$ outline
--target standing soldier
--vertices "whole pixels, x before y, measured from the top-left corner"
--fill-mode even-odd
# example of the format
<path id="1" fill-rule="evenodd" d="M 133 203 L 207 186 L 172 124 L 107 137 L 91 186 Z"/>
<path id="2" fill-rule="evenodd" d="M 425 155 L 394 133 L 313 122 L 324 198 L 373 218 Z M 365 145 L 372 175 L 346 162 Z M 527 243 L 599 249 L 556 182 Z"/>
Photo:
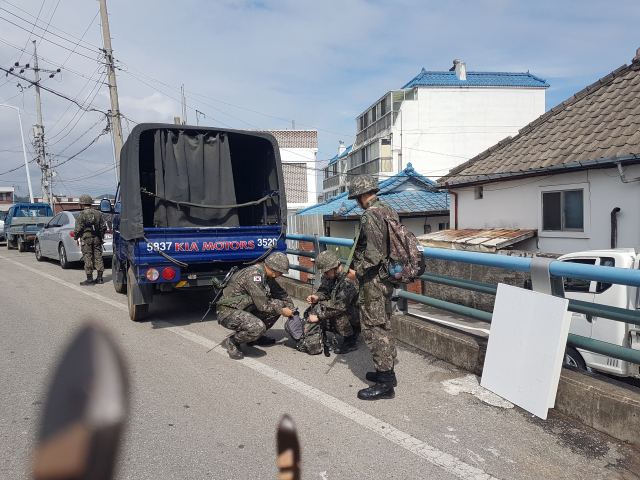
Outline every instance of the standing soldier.
<path id="1" fill-rule="evenodd" d="M 324 251 L 319 254 L 315 261 L 316 274 L 323 274 L 322 282 L 316 295 L 307 296 L 307 302 L 313 306 L 309 318 L 309 323 L 315 323 L 321 320 L 328 322 L 327 329 L 329 327 L 345 338 L 342 344 L 334 349 L 335 354 L 344 354 L 357 350 L 357 340 L 361 329 L 358 302 L 359 285 L 357 281 L 348 278 L 347 273 L 343 272 L 338 256 L 332 251 Z"/>
<path id="2" fill-rule="evenodd" d="M 365 400 L 373 400 L 391 398 L 395 396 L 394 388 L 397 384 L 394 369 L 394 360 L 397 354 L 391 334 L 391 296 L 394 288 L 391 283 L 382 281 L 378 273 L 382 265 L 388 260 L 389 244 L 388 224 L 377 210 L 382 210 L 391 218 L 399 219 L 394 209 L 382 203 L 376 194 L 380 189 L 375 179 L 369 175 L 362 175 L 351 180 L 348 199 L 355 199 L 359 206 L 365 210 L 360 220 L 360 229 L 353 258 L 355 274 L 360 283 L 360 316 L 363 337 L 372 354 L 375 370 L 366 374 L 366 379 L 376 384 L 358 392 L 358 398 Z"/>
<path id="3" fill-rule="evenodd" d="M 104 268 L 102 253 L 103 238 L 107 228 L 103 214 L 99 211 L 91 208 L 93 201 L 91 197 L 85 194 L 80 196 L 79 203 L 82 210 L 77 216 L 74 230 L 74 234 L 76 246 L 81 246 L 83 257 L 85 271 L 87 278 L 79 285 L 90 285 L 94 284 L 93 275 L 93 269 L 97 269 L 97 275 L 95 283 L 102 284 Z"/>
<path id="4" fill-rule="evenodd" d="M 217 302 L 218 321 L 220 325 L 235 332 L 225 339 L 221 345 L 226 348 L 230 358 L 238 360 L 244 358 L 240 345 L 244 343 L 251 345 L 270 345 L 275 343 L 275 339 L 263 337 L 264 333 L 274 325 L 281 315 L 287 317 L 293 316 L 294 304 L 286 292 L 275 280 L 284 273 L 288 273 L 289 263 L 286 255 L 280 252 L 275 252 L 268 256 L 265 262 L 250 266 L 234 274 L 229 283 L 223 291 L 222 299 Z"/>

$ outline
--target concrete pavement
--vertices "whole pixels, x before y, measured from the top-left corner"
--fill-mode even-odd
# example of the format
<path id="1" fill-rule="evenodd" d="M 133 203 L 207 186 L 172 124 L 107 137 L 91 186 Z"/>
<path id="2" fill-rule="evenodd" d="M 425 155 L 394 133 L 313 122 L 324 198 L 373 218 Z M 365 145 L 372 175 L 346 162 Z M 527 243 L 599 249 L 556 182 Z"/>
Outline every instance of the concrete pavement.
<path id="1" fill-rule="evenodd" d="M 199 323 L 209 297 L 200 292 L 182 292 L 169 296 L 156 296 L 148 322 L 134 323 L 128 319 L 125 296 L 115 293 L 110 282 L 92 287 L 78 287 L 83 275 L 82 269 L 62 270 L 56 262 L 36 262 L 33 254 L 1 249 L 0 254 L 0 300 L 3 330 L 0 342 L 3 400 L 0 405 L 1 446 L 0 473 L 1 478 L 28 478 L 27 468 L 48 379 L 54 363 L 70 336 L 86 318 L 94 318 L 106 325 L 126 355 L 132 383 L 132 409 L 117 477 L 122 479 L 205 478 L 228 479 L 275 478 L 275 426 L 283 413 L 289 413 L 296 423 L 302 446 L 304 479 L 402 478 L 450 479 L 455 478 L 636 478 L 638 451 L 554 413 L 546 423 L 517 408 L 499 408 L 473 386 L 475 376 L 401 345 L 396 368 L 400 385 L 395 400 L 368 403 L 357 400 L 354 393 L 365 386 L 364 373 L 372 368 L 369 353 L 362 342 L 358 351 L 345 356 L 310 356 L 294 351 L 279 321 L 269 335 L 279 340 L 275 346 L 246 348 L 247 361 L 234 362 L 217 346 L 228 332 L 212 320 Z"/>

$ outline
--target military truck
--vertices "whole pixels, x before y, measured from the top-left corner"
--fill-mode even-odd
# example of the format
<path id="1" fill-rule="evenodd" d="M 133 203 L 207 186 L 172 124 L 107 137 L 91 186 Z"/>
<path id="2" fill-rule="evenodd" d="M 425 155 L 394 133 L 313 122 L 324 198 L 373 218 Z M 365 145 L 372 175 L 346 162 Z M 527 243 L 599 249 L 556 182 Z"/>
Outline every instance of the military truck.
<path id="1" fill-rule="evenodd" d="M 32 247 L 37 233 L 53 216 L 53 212 L 51 208 L 48 204 L 36 203 L 17 203 L 10 208 L 4 222 L 4 234 L 7 245 L 7 249 L 17 248 L 20 252 L 24 252 L 28 249 Z"/>
<path id="2" fill-rule="evenodd" d="M 211 290 L 214 279 L 222 279 L 233 266 L 242 267 L 262 259 L 274 251 L 286 252 L 286 202 L 279 149 L 275 137 L 267 133 L 167 124 L 139 124 L 133 129 L 122 150 L 120 164 L 120 183 L 113 212 L 113 247 L 112 274 L 115 291 L 127 294 L 130 318 L 136 322 L 146 318 L 155 293 L 170 293 L 183 289 L 200 289 Z M 111 212 L 111 204 L 103 199 L 100 211 Z"/>

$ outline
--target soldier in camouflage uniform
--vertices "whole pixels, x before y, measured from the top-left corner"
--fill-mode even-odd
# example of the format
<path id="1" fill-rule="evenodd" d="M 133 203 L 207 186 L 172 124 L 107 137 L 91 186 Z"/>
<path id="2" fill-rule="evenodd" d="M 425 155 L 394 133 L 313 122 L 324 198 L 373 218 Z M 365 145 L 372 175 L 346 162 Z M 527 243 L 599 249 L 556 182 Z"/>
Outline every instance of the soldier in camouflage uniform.
<path id="1" fill-rule="evenodd" d="M 335 331 L 345 338 L 342 344 L 334 349 L 335 354 L 345 354 L 352 351 L 357 350 L 357 340 L 361 329 L 358 302 L 359 285 L 357 281 L 348 278 L 347 273 L 343 272 L 338 256 L 332 251 L 324 251 L 319 254 L 315 261 L 316 272 L 323 275 L 322 281 L 316 295 L 307 296 L 307 301 L 311 306 L 309 310 L 309 323 L 323 321 L 328 329 Z"/>
<path id="2" fill-rule="evenodd" d="M 348 198 L 356 200 L 359 206 L 365 210 L 360 223 L 360 231 L 353 258 L 353 266 L 356 276 L 360 283 L 360 311 L 363 337 L 372 354 L 375 370 L 366 374 L 367 380 L 376 382 L 372 387 L 358 391 L 358 398 L 365 400 L 373 400 L 385 398 L 393 398 L 395 394 L 393 387 L 397 385 L 394 369 L 394 360 L 397 354 L 391 333 L 391 296 L 394 288 L 391 283 L 382 281 L 378 273 L 382 265 L 388 261 L 389 243 L 388 225 L 384 219 L 376 210 L 384 210 L 390 217 L 398 219 L 397 211 L 379 201 L 376 194 L 379 190 L 377 182 L 370 175 L 361 175 L 351 181 Z"/>
<path id="3" fill-rule="evenodd" d="M 93 275 L 93 270 L 97 270 L 97 275 L 95 283 L 102 284 L 104 268 L 102 253 L 103 238 L 107 228 L 103 214 L 99 211 L 91 208 L 93 201 L 91 197 L 85 194 L 80 197 L 79 202 L 82 211 L 77 214 L 74 231 L 74 235 L 76 246 L 81 246 L 81 250 L 83 255 L 84 267 L 87 278 L 79 285 L 90 285 L 94 284 Z"/>
<path id="4" fill-rule="evenodd" d="M 274 344 L 275 340 L 262 335 L 274 325 L 281 315 L 287 317 L 293 316 L 294 304 L 286 292 L 275 280 L 284 273 L 288 273 L 289 265 L 288 259 L 284 253 L 276 252 L 268 256 L 265 262 L 250 266 L 234 274 L 229 283 L 223 292 L 222 299 L 217 303 L 218 319 L 220 325 L 235 332 L 222 342 L 232 360 L 245 358 L 240 346 L 243 342 L 252 345 L 267 345 Z"/>

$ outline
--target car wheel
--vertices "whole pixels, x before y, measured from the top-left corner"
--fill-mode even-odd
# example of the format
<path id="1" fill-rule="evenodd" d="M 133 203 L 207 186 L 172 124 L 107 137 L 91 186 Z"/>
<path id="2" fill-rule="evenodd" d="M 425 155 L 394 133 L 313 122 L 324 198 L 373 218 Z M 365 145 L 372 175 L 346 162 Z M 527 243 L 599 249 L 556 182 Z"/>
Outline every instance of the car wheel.
<path id="1" fill-rule="evenodd" d="M 146 319 L 148 312 L 149 308 L 149 304 L 135 305 L 133 303 L 133 295 L 132 288 L 127 288 L 127 300 L 130 319 L 137 322 Z M 127 271 L 127 284 L 133 285 L 133 273 L 131 267 Z"/>
<path id="2" fill-rule="evenodd" d="M 575 348 L 571 347 L 567 347 L 565 353 L 564 364 L 574 367 L 580 370 L 587 370 L 586 364 L 584 360 L 580 354 Z"/>
<path id="3" fill-rule="evenodd" d="M 126 293 L 127 289 L 127 283 L 117 283 L 116 278 L 117 280 L 117 273 L 119 269 L 120 262 L 114 258 L 111 260 L 112 264 L 112 281 L 116 292 L 122 294 Z"/>
<path id="4" fill-rule="evenodd" d="M 26 246 L 24 242 L 20 239 L 22 238 L 18 238 L 17 241 L 18 247 L 18 251 L 21 252 L 25 252 L 26 250 Z"/>
<path id="5" fill-rule="evenodd" d="M 43 255 L 42 257 L 41 247 L 39 241 L 36 241 L 34 244 L 35 257 L 38 262 L 42 262 L 44 259 Z"/>
<path id="6" fill-rule="evenodd" d="M 69 269 L 71 265 L 67 258 L 66 251 L 64 244 L 60 244 L 59 247 L 59 257 L 60 265 L 62 269 Z"/>

